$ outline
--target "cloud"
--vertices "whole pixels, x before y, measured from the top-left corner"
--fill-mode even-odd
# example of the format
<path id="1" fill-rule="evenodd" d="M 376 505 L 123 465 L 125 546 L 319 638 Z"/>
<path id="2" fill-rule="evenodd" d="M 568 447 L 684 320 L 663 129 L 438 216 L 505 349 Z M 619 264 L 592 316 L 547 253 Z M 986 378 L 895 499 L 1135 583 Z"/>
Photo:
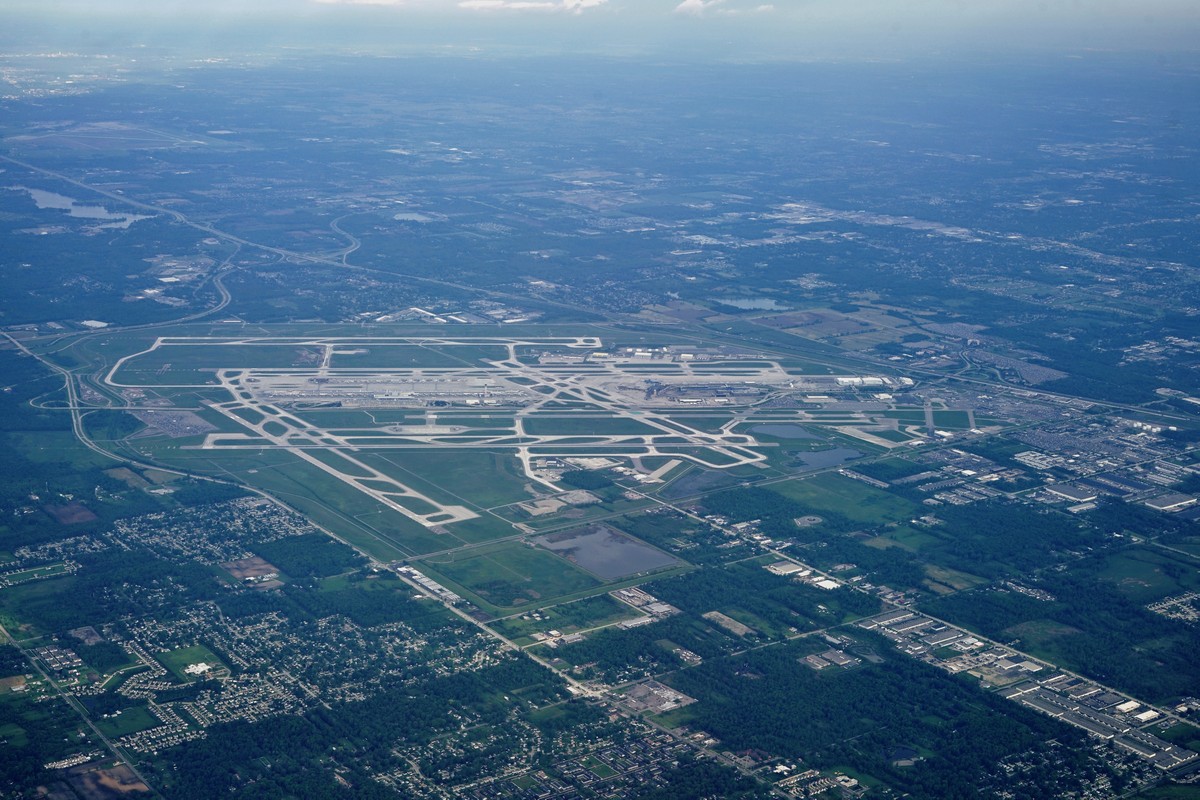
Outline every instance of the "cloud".
<path id="1" fill-rule="evenodd" d="M 713 7 L 721 4 L 724 0 L 682 0 L 674 10 L 675 13 L 696 16 L 700 16 Z"/>
<path id="2" fill-rule="evenodd" d="M 598 7 L 605 4 L 608 0 L 460 0 L 458 7 L 469 10 L 488 11 L 499 10 L 559 12 L 581 14 L 586 9 Z"/>
<path id="3" fill-rule="evenodd" d="M 775 6 L 771 4 L 762 4 L 749 8 L 738 8 L 726 6 L 726 0 L 683 0 L 674 8 L 674 13 L 678 14 L 698 17 L 704 16 L 710 12 L 715 14 L 727 16 L 769 13 L 775 11 Z"/>

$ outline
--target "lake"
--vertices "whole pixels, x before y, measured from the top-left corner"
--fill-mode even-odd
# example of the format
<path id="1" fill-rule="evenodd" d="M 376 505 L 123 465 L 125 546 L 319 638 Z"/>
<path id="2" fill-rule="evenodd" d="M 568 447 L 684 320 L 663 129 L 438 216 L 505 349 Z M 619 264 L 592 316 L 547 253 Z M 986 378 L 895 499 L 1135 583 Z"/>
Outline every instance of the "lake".
<path id="1" fill-rule="evenodd" d="M 819 440 L 823 438 L 813 433 L 806 428 L 799 425 L 787 423 L 775 423 L 773 424 L 760 424 L 750 429 L 750 433 L 760 434 L 777 438 L 807 440 Z"/>
<path id="2" fill-rule="evenodd" d="M 604 580 L 614 580 L 675 565 L 680 561 L 668 554 L 606 525 L 598 524 L 579 529 L 540 537 L 532 540 L 537 544 L 570 561 Z"/>
<path id="3" fill-rule="evenodd" d="M 15 186 L 10 188 L 28 193 L 38 208 L 66 211 L 72 217 L 97 220 L 110 220 L 111 222 L 98 227 L 109 228 L 127 228 L 136 221 L 152 218 L 147 215 L 113 213 L 101 206 L 87 205 L 80 205 L 73 198 L 44 190 L 27 188 L 23 186 Z"/>
<path id="4" fill-rule="evenodd" d="M 796 453 L 793 466 L 802 465 L 803 470 L 818 469 L 837 466 L 854 459 L 861 458 L 864 454 L 859 451 L 849 448 L 838 447 L 832 449 L 809 452 Z"/>

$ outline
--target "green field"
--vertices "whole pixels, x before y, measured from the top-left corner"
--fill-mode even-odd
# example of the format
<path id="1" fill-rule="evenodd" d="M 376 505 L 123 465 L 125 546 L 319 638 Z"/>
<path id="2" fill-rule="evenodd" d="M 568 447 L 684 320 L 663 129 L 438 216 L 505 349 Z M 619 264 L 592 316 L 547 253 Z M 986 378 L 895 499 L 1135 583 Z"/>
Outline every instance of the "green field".
<path id="1" fill-rule="evenodd" d="M 884 418 L 897 420 L 904 424 L 923 425 L 925 421 L 925 414 L 923 409 L 897 409 L 883 412 L 879 416 Z"/>
<path id="2" fill-rule="evenodd" d="M 664 433 L 660 429 L 636 420 L 622 417 L 609 417 L 580 414 L 578 415 L 542 415 L 527 417 L 524 421 L 524 430 L 531 435 L 651 435 Z"/>
<path id="3" fill-rule="evenodd" d="M 397 424 L 423 424 L 424 416 L 409 409 L 351 409 L 318 407 L 293 409 L 293 413 L 316 427 L 329 430 L 357 430 L 370 431 L 379 426 Z"/>
<path id="4" fill-rule="evenodd" d="M 876 525 L 907 520 L 918 513 L 918 507 L 907 500 L 859 481 L 833 473 L 826 473 L 807 479 L 790 481 L 770 486 L 772 490 L 820 511 L 839 513 L 858 523 Z"/>
<path id="5" fill-rule="evenodd" d="M 732 419 L 732 415 L 719 416 L 707 413 L 703 415 L 695 415 L 680 413 L 668 413 L 668 418 L 675 422 L 697 430 L 714 433 L 720 431 L 722 427 Z"/>
<path id="6" fill-rule="evenodd" d="M 358 452 L 355 457 L 440 502 L 480 509 L 528 500 L 532 497 L 524 488 L 526 481 L 520 474 L 520 463 L 508 453 L 480 450 L 455 450 L 450 448 L 392 451 L 386 454 Z"/>
<path id="7" fill-rule="evenodd" d="M 604 763 L 594 756 L 588 756 L 580 761 L 582 766 L 601 779 L 610 777 L 618 773 L 610 766 Z"/>
<path id="8" fill-rule="evenodd" d="M 601 583 L 590 575 L 551 553 L 517 542 L 506 542 L 498 545 L 486 546 L 466 553 L 435 557 L 419 562 L 418 566 L 444 578 L 493 607 L 510 608 L 545 602 L 561 596 L 599 587 Z"/>
<path id="9" fill-rule="evenodd" d="M 501 516 L 483 512 L 479 517 L 454 523 L 450 527 L 453 536 L 467 543 L 476 544 L 513 536 L 520 532 L 512 523 Z"/>
<path id="10" fill-rule="evenodd" d="M 1165 551 L 1139 547 L 1126 550 L 1108 557 L 1100 576 L 1116 585 L 1119 590 L 1133 601 L 1142 604 L 1151 603 L 1168 596 L 1200 588 L 1200 574 L 1195 563 L 1185 557 L 1180 557 Z"/>
<path id="11" fill-rule="evenodd" d="M 247 408 L 233 408 L 232 413 L 253 425 L 256 425 L 263 422 L 265 415 L 253 409 Z M 268 425 L 277 425 L 273 422 Z"/>
<path id="12" fill-rule="evenodd" d="M 28 737 L 26 731 L 21 727 L 15 723 L 8 723 L 0 725 L 0 742 L 15 747 L 20 748 L 25 747 L 28 743 Z"/>
<path id="13" fill-rule="evenodd" d="M 867 541 L 867 545 L 879 547 L 898 546 L 914 552 L 919 551 L 923 548 L 936 545 L 942 542 L 942 539 L 924 530 L 904 525 L 889 529 L 882 535 Z"/>
<path id="14" fill-rule="evenodd" d="M 935 410 L 933 414 L 935 426 L 941 429 L 966 429 L 970 427 L 969 416 L 966 411 L 952 410 Z"/>
<path id="15" fill-rule="evenodd" d="M 1200 727 L 1190 723 L 1179 723 L 1158 734 L 1162 738 L 1183 747 L 1200 752 Z"/>
<path id="16" fill-rule="evenodd" d="M 936 593 L 941 594 L 973 588 L 987 583 L 986 579 L 968 573 L 930 564 L 925 564 L 924 569 L 927 576 L 926 586 Z"/>
<path id="17" fill-rule="evenodd" d="M 144 705 L 121 710 L 118 715 L 107 718 L 92 719 L 98 729 L 107 736 L 115 738 L 154 727 L 160 724 Z"/>
<path id="18" fill-rule="evenodd" d="M 1061 660 L 1059 649 L 1059 641 L 1080 635 L 1082 631 L 1077 628 L 1047 619 L 1034 619 L 1007 628 L 1002 633 L 1010 640 L 1019 641 L 1022 649 L 1036 656 L 1052 661 Z"/>
<path id="19" fill-rule="evenodd" d="M 66 564 L 58 563 L 28 569 L 10 574 L 4 577 L 4 581 L 10 584 L 16 584 L 68 574 Z"/>
<path id="20" fill-rule="evenodd" d="M 340 452 L 332 450 L 312 449 L 305 454 L 349 476 L 357 478 L 370 478 L 373 473 L 348 461 Z"/>
<path id="21" fill-rule="evenodd" d="M 145 384 L 150 385 L 179 384 L 200 385 L 213 382 L 212 371 L 217 369 L 256 368 L 275 369 L 312 367 L 320 364 L 322 351 L 320 347 L 292 344 L 262 344 L 240 345 L 205 343 L 201 344 L 175 345 L 168 344 L 130 359 L 123 364 L 114 377 L 117 384 Z"/>
<path id="22" fill-rule="evenodd" d="M 114 462 L 80 445 L 72 432 L 68 430 L 61 431 L 6 432 L 0 442 L 4 447 L 19 450 L 21 456 L 38 465 L 56 466 L 65 462 L 77 470 L 92 467 L 112 468 Z"/>
<path id="23" fill-rule="evenodd" d="M 506 637 L 517 639 L 519 644 L 526 644 L 534 640 L 528 638 L 532 633 L 556 630 L 566 634 L 612 624 L 639 616 L 635 610 L 604 593 L 560 605 L 543 608 L 538 611 L 516 615 L 497 620 L 488 625 Z"/>
<path id="24" fill-rule="evenodd" d="M 1192 785 L 1167 785 L 1153 788 L 1140 793 L 1136 796 L 1145 800 L 1200 800 L 1200 786 Z"/>
<path id="25" fill-rule="evenodd" d="M 42 622 L 44 615 L 49 621 L 54 619 L 53 612 L 61 606 L 60 595 L 71 591 L 76 582 L 75 578 L 68 576 L 22 584 L 0 590 L 0 622 L 14 639 L 23 640 L 53 632 L 42 628 L 39 624 L 51 625 L 50 621 Z"/>
<path id="26" fill-rule="evenodd" d="M 208 664 L 212 668 L 205 676 L 210 677 L 216 674 L 228 674 L 228 669 L 213 652 L 202 645 L 198 644 L 164 653 L 160 653 L 156 656 L 160 663 L 180 681 L 186 683 L 201 679 L 201 677 L 190 675 L 184 672 L 184 668 L 190 665 L 202 663 Z"/>
<path id="27" fill-rule="evenodd" d="M 901 431 L 881 430 L 874 430 L 870 432 L 872 436 L 892 442 L 903 443 L 911 440 L 914 437 Z"/>
<path id="28" fill-rule="evenodd" d="M 381 368 L 394 369 L 429 368 L 459 368 L 467 366 L 480 366 L 481 359 L 500 361 L 507 359 L 507 349 L 501 346 L 467 345 L 462 346 L 444 345 L 425 346 L 413 344 L 370 344 L 338 345 L 331 360 L 331 366 L 338 368 Z"/>
<path id="29" fill-rule="evenodd" d="M 440 412 L 435 415 L 435 424 L 442 425 L 463 426 L 468 428 L 481 429 L 511 429 L 513 425 L 513 418 L 511 414 L 504 413 L 488 414 L 461 414 Z"/>

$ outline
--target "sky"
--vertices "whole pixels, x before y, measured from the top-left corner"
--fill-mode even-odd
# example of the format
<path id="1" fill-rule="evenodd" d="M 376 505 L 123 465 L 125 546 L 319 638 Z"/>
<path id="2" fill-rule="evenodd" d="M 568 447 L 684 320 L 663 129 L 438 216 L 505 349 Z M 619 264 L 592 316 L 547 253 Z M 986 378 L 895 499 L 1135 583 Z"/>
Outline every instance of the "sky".
<path id="1" fill-rule="evenodd" d="M 1195 0 L 618 0 L 144 0 L 5 0 L 0 20 L 0 44 L 9 49 L 23 45 L 87 50 L 135 44 L 201 50 L 224 47 L 235 51 L 249 46 L 381 51 L 582 52 L 619 56 L 672 55 L 732 60 L 829 59 L 865 60 L 1010 51 L 1136 50 L 1158 52 L 1200 52 L 1200 3 Z"/>

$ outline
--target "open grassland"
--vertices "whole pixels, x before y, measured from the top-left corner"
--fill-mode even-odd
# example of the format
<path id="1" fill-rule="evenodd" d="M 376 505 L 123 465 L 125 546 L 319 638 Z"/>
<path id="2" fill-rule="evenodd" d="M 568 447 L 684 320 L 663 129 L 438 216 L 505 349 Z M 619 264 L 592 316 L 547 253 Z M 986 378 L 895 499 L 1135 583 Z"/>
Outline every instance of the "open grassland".
<path id="1" fill-rule="evenodd" d="M 330 363 L 334 368 L 371 368 L 400 369 L 480 366 L 484 360 L 503 360 L 507 358 L 507 349 L 501 346 L 468 345 L 458 346 L 445 345 L 387 344 L 356 345 L 337 346 Z"/>
<path id="2" fill-rule="evenodd" d="M 910 519 L 919 508 L 907 500 L 856 480 L 833 473 L 825 473 L 809 479 L 790 481 L 770 486 L 772 490 L 819 511 L 837 512 L 856 522 L 864 524 L 877 525 Z"/>
<path id="3" fill-rule="evenodd" d="M 358 453 L 357 457 L 388 475 L 441 502 L 466 505 L 477 509 L 486 508 L 528 500 L 532 497 L 524 488 L 527 481 L 521 477 L 519 462 L 510 454 L 483 450 L 455 450 L 450 447 L 425 450 L 416 449 L 381 453 Z"/>
<path id="4" fill-rule="evenodd" d="M 319 428 L 327 430 L 357 430 L 370 431 L 380 426 L 398 424 L 422 424 L 425 418 L 418 410 L 399 408 L 373 409 L 351 409 L 336 407 L 293 408 L 295 415 Z"/>
<path id="5" fill-rule="evenodd" d="M 159 720 L 151 714 L 146 706 L 136 706 L 123 709 L 116 715 L 93 720 L 101 732 L 108 737 L 115 738 L 154 727 L 160 724 Z"/>
<path id="6" fill-rule="evenodd" d="M 591 436 L 612 435 L 661 435 L 662 431 L 658 428 L 637 420 L 628 418 L 583 414 L 561 415 L 548 414 L 529 417 L 524 420 L 524 430 L 531 435 L 587 435 Z"/>
<path id="7" fill-rule="evenodd" d="M 537 611 L 518 614 L 494 621 L 488 625 L 505 636 L 519 641 L 521 645 L 534 641 L 530 635 L 555 630 L 565 634 L 612 625 L 618 622 L 640 616 L 633 608 L 612 598 L 606 593 L 544 608 Z"/>
<path id="8" fill-rule="evenodd" d="M 1100 577 L 1113 583 L 1129 599 L 1140 604 L 1151 603 L 1171 595 L 1200 589 L 1200 572 L 1196 561 L 1161 550 L 1139 547 L 1122 551 L 1106 558 Z"/>
<path id="9" fill-rule="evenodd" d="M 195 343 L 191 344 L 165 344 L 147 352 L 130 357 L 114 372 L 113 381 L 118 384 L 149 385 L 174 384 L 203 384 L 215 382 L 212 373 L 219 369 L 266 369 L 311 368 L 320 365 L 323 354 L 320 347 L 290 343 L 268 344 L 244 344 Z"/>
<path id="10" fill-rule="evenodd" d="M 14 639 L 25 640 L 55 632 L 53 624 L 54 612 L 60 607 L 62 596 L 70 594 L 77 581 L 72 575 L 11 586 L 0 591 L 0 622 Z"/>
<path id="11" fill-rule="evenodd" d="M 508 542 L 459 554 L 432 557 L 421 562 L 421 566 L 447 579 L 453 584 L 496 608 L 512 608 L 544 602 L 554 598 L 598 587 L 600 582 L 587 573 L 573 566 L 564 559 L 522 543 Z"/>

